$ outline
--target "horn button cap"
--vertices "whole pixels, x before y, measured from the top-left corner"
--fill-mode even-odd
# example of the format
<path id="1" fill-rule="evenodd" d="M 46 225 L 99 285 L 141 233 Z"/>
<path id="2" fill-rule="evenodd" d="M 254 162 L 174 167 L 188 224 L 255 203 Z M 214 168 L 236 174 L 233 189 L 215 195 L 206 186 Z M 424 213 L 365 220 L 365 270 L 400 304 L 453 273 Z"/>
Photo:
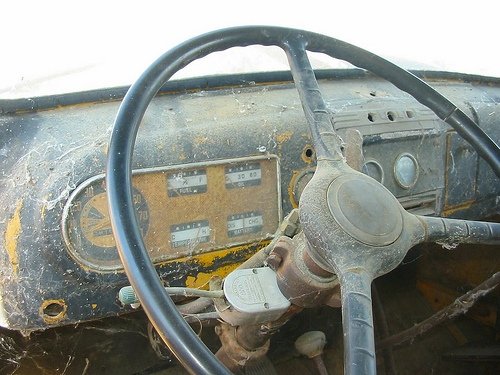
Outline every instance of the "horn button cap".
<path id="1" fill-rule="evenodd" d="M 377 247 L 389 245 L 398 239 L 401 234 L 403 226 L 403 220 L 399 202 L 385 187 L 367 176 L 359 174 L 349 174 L 340 176 L 332 181 L 327 191 L 328 206 L 333 217 L 343 230 L 355 239 L 365 244 Z"/>

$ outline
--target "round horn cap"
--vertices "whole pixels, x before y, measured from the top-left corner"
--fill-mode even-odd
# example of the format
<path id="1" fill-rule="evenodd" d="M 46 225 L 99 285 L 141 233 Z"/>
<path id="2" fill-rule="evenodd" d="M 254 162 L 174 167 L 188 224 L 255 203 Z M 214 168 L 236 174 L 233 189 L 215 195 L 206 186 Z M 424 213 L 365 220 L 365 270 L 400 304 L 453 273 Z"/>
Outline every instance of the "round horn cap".
<path id="1" fill-rule="evenodd" d="M 367 176 L 354 174 L 340 176 L 331 182 L 327 192 L 328 203 L 331 214 L 344 231 L 357 240 L 371 246 L 383 246 L 391 244 L 398 239 L 402 232 L 403 222 L 399 203 L 393 195 L 382 185 Z"/>

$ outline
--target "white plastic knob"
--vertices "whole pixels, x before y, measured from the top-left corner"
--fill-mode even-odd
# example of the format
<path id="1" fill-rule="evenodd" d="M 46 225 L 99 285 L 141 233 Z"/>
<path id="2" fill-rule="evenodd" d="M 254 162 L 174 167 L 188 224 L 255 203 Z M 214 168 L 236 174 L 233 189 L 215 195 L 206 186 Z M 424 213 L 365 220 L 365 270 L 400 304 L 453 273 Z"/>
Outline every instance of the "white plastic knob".
<path id="1" fill-rule="evenodd" d="M 309 358 L 313 358 L 322 354 L 323 353 L 323 349 L 326 343 L 326 337 L 324 333 L 320 331 L 310 331 L 302 335 L 297 339 L 295 343 L 295 347 L 299 353 L 308 356 Z"/>

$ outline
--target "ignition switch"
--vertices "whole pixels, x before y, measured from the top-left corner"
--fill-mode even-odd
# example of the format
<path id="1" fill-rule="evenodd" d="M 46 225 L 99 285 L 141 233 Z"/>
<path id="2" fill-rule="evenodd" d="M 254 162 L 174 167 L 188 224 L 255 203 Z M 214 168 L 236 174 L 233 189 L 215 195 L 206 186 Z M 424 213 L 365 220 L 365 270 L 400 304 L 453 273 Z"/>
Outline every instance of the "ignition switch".
<path id="1" fill-rule="evenodd" d="M 274 321 L 281 317 L 288 309 L 291 304 L 281 292 L 278 286 L 276 273 L 270 268 L 266 267 L 258 268 L 236 270 L 229 274 L 224 281 L 223 289 L 225 298 L 224 303 L 216 302 L 215 304 L 217 311 L 222 319 L 232 325 L 236 326 Z"/>

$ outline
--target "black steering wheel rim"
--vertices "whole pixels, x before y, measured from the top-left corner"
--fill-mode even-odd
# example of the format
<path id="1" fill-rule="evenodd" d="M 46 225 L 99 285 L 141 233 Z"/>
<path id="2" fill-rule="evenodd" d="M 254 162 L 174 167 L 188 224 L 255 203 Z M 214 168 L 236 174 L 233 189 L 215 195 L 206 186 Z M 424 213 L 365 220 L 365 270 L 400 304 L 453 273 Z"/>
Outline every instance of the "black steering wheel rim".
<path id="1" fill-rule="evenodd" d="M 378 56 L 344 42 L 322 35 L 306 31 L 276 27 L 251 26 L 219 30 L 192 39 L 167 52 L 151 65 L 132 86 L 123 100 L 116 118 L 108 151 L 106 178 L 108 204 L 114 236 L 125 271 L 147 315 L 168 346 L 186 368 L 193 373 L 220 374 L 229 372 L 212 354 L 184 321 L 166 292 L 149 258 L 136 220 L 132 196 L 132 155 L 139 125 L 149 104 L 161 87 L 179 70 L 193 61 L 214 52 L 253 44 L 282 47 L 291 40 L 301 40 L 307 50 L 326 54 L 349 62 L 389 81 L 435 112 L 439 117 L 451 125 L 490 164 L 496 175 L 500 177 L 500 149 L 469 117 L 448 100 L 414 75 Z"/>

